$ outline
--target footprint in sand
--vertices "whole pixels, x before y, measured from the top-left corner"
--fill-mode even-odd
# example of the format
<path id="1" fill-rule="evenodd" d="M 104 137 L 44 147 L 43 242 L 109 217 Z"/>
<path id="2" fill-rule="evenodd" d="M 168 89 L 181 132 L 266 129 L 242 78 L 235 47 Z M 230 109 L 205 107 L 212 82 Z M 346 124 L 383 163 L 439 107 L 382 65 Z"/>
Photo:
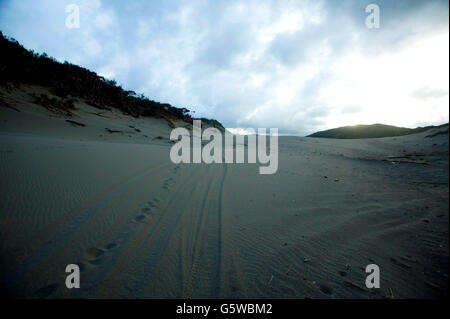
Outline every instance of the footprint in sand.
<path id="1" fill-rule="evenodd" d="M 152 208 L 157 208 L 157 204 L 153 203 L 155 202 L 159 202 L 160 201 L 152 200 L 154 201 L 150 201 L 146 203 Z"/>
<path id="2" fill-rule="evenodd" d="M 106 257 L 105 254 L 116 247 L 117 247 L 117 243 L 113 242 L 112 242 L 101 248 L 95 247 L 91 247 L 86 253 L 85 258 L 81 261 L 79 265 L 80 267 L 80 271 L 84 272 L 86 270 L 92 267 L 92 265 L 97 265 L 101 263 L 104 259 Z"/>
<path id="3" fill-rule="evenodd" d="M 152 217 L 156 213 L 155 210 L 157 210 L 158 206 L 157 203 L 160 201 L 156 199 L 154 199 L 152 200 L 147 202 L 146 204 L 147 205 L 142 208 L 141 209 L 141 214 L 134 218 L 133 221 L 136 222 L 144 222 L 148 219 Z"/>
<path id="4" fill-rule="evenodd" d="M 143 214 L 142 214 L 138 216 L 133 220 L 136 222 L 144 222 L 147 218 L 149 216 L 147 216 Z"/>
<path id="5" fill-rule="evenodd" d="M 165 180 L 163 185 L 163 189 L 164 189 L 168 190 L 174 183 L 174 182 L 173 178 L 169 178 Z"/>

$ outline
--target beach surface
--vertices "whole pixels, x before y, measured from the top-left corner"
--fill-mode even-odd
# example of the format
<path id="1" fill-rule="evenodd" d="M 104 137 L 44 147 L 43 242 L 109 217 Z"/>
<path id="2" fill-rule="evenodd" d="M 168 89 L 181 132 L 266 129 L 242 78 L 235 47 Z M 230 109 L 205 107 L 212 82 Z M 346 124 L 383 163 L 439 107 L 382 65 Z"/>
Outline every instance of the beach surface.
<path id="1" fill-rule="evenodd" d="M 259 175 L 259 164 L 172 164 L 169 155 L 172 144 L 169 138 L 171 128 L 164 119 L 134 118 L 117 111 L 101 111 L 81 102 L 71 118 L 58 115 L 32 102 L 26 93 L 40 88 L 26 88 L 13 94 L 1 92 L 9 107 L 0 104 L 0 285 L 4 294 L 23 298 L 448 298 L 449 240 L 449 145 L 448 126 L 402 137 L 347 140 L 279 136 L 279 161 L 277 174 Z M 70 264 L 80 265 L 82 286 L 78 289 L 65 288 L 66 268 Z M 368 289 L 365 284 L 369 263 L 380 267 L 380 289 Z M 188 122 L 174 124 L 189 127 Z"/>

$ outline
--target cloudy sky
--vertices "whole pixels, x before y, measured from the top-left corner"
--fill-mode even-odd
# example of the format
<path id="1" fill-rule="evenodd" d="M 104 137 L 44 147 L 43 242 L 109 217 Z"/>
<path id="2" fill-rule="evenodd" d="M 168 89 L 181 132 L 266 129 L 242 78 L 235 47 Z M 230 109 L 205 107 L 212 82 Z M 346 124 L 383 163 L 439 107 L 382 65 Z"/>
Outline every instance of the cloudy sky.
<path id="1" fill-rule="evenodd" d="M 60 61 L 68 61 L 90 69 L 121 84 L 124 88 L 143 93 L 152 99 L 195 111 L 194 115 L 215 118 L 228 127 L 277 127 L 281 133 L 306 135 L 318 130 L 347 125 L 381 123 L 410 127 L 449 122 L 449 1 L 384 0 L 312 1 L 293 0 L 171 0 L 167 1 L 45 0 L 1 0 L 0 5 L 0 29 L 4 34 L 15 38 L 27 48 L 46 53 Z M 380 28 L 367 29 L 365 8 L 372 2 L 380 7 Z M 80 7 L 80 28 L 66 28 L 66 6 L 73 3 Z"/>

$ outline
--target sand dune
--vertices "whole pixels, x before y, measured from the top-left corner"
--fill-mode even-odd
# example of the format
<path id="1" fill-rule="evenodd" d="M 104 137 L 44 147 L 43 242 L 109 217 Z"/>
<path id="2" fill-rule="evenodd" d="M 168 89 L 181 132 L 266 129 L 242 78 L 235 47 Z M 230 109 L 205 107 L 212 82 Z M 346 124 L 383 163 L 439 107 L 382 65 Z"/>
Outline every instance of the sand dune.
<path id="1" fill-rule="evenodd" d="M 0 285 L 7 294 L 28 298 L 325 298 L 448 298 L 448 269 L 449 265 L 448 226 L 448 129 L 393 138 L 349 140 L 285 137 L 279 139 L 279 169 L 275 175 L 259 175 L 256 164 L 171 164 L 169 157 L 171 144 L 168 139 L 171 128 L 161 119 L 133 118 L 114 111 L 97 116 L 94 108 L 81 104 L 73 120 L 87 126 L 74 125 L 27 100 L 26 95 L 7 95 L 9 103 L 21 112 L 0 106 L 0 256 L 1 262 Z M 68 290 L 64 285 L 66 265 L 73 263 L 81 266 L 81 288 Z M 381 272 L 381 289 L 365 288 L 365 266 L 372 263 L 379 265 Z M 106 128 L 121 132 L 109 133 Z"/>

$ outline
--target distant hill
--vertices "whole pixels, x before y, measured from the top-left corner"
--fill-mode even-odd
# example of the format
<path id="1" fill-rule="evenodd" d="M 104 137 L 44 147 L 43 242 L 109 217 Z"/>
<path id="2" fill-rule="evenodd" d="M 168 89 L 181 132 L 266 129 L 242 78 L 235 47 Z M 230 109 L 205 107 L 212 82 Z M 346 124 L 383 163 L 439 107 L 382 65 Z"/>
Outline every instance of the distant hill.
<path id="1" fill-rule="evenodd" d="M 333 138 L 340 139 L 348 139 L 371 138 L 391 137 L 412 134 L 422 132 L 435 127 L 436 126 L 419 127 L 414 129 L 380 124 L 374 124 L 372 125 L 361 125 L 347 126 L 321 131 L 308 135 L 308 137 Z M 443 126 L 449 124 L 444 124 Z"/>

